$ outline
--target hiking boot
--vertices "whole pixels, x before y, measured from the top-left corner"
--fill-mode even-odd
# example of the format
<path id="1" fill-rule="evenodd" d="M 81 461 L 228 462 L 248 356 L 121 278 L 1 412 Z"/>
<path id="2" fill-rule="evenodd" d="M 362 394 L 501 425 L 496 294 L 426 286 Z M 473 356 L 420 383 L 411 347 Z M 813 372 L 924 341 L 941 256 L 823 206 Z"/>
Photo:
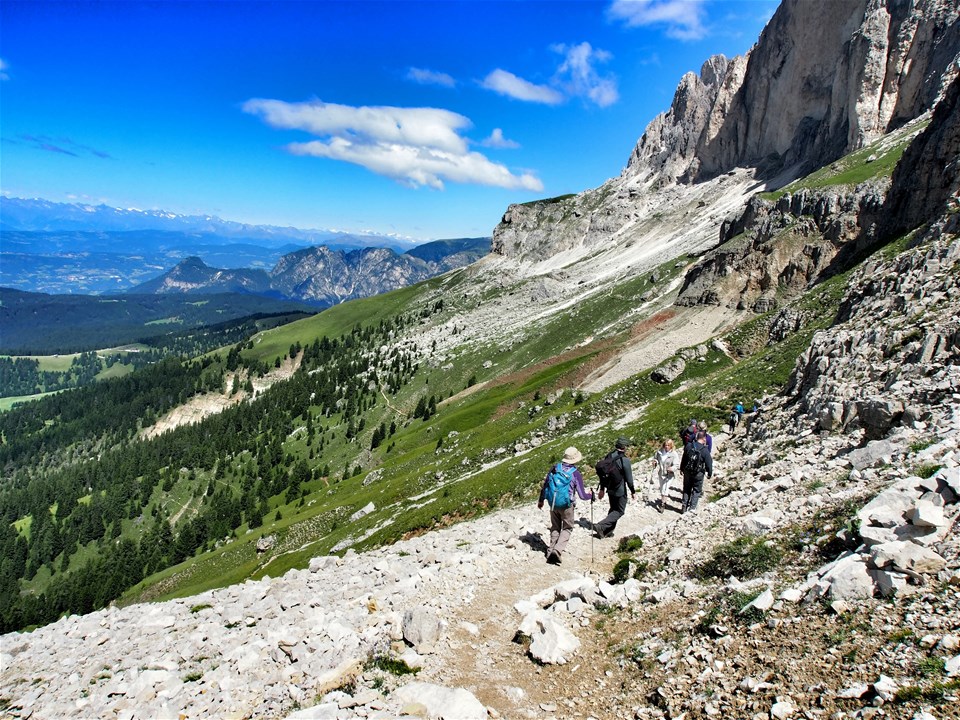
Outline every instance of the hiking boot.
<path id="1" fill-rule="evenodd" d="M 658 513 L 662 514 L 664 511 L 664 502 L 662 499 L 657 501 L 656 508 L 658 512 Z"/>
<path id="2" fill-rule="evenodd" d="M 547 558 L 547 564 L 553 564 L 557 565 L 561 564 L 561 559 L 559 554 L 554 551 L 549 551 Z"/>

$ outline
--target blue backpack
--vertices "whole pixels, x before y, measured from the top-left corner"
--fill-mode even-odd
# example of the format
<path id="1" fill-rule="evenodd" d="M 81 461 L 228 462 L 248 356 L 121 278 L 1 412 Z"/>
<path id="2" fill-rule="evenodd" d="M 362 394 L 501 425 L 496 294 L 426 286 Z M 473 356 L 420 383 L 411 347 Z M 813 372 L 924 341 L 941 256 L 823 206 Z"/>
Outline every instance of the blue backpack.
<path id="1" fill-rule="evenodd" d="M 574 467 L 564 467 L 562 463 L 558 463 L 548 473 L 545 489 L 544 497 L 552 509 L 566 509 L 572 505 L 571 485 L 573 481 Z"/>

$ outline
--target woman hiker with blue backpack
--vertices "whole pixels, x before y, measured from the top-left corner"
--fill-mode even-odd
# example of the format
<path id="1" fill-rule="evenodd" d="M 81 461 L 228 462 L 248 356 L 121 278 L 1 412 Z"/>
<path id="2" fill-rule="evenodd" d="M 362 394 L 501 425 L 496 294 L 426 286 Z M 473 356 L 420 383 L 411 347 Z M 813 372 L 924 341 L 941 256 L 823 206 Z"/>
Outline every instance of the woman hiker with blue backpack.
<path id="1" fill-rule="evenodd" d="M 571 536 L 575 520 L 575 493 L 580 499 L 594 501 L 593 491 L 587 493 L 583 484 L 583 478 L 576 466 L 582 459 L 582 454 L 574 447 L 568 447 L 564 452 L 563 458 L 547 474 L 544 480 L 537 507 L 541 510 L 546 503 L 550 508 L 551 527 L 550 532 L 550 543 L 546 557 L 548 563 L 561 564 L 561 556 Z"/>

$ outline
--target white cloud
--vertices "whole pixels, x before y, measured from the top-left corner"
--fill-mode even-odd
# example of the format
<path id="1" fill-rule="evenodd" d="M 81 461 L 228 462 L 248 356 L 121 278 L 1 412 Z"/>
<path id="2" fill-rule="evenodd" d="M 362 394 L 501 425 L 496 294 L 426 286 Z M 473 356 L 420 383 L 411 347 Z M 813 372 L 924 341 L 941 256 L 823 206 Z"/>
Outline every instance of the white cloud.
<path id="1" fill-rule="evenodd" d="M 553 49 L 566 57 L 558 69 L 555 78 L 558 83 L 566 89 L 568 95 L 585 98 L 601 107 L 606 107 L 616 102 L 619 98 L 616 79 L 612 76 L 601 77 L 594 67 L 595 64 L 607 62 L 612 58 L 611 53 L 598 49 L 594 50 L 588 42 L 584 42 L 574 46 L 556 45 Z"/>
<path id="2" fill-rule="evenodd" d="M 481 184 L 514 189 L 543 190 L 542 182 L 531 173 L 514 174 L 502 164 L 492 162 L 481 153 L 469 151 L 467 141 L 459 132 L 472 125 L 468 118 L 453 112 L 437 108 L 356 107 L 320 102 L 294 103 L 265 99 L 252 99 L 243 104 L 243 111 L 257 116 L 274 128 L 306 131 L 320 138 L 312 141 L 290 143 L 286 147 L 292 154 L 328 158 L 356 164 L 414 187 L 425 186 L 442 189 L 444 181 Z"/>
<path id="3" fill-rule="evenodd" d="M 704 10 L 703 6 L 704 0 L 614 0 L 608 11 L 610 17 L 622 21 L 629 27 L 635 27 L 651 25 L 664 25 L 668 36 L 682 40 L 696 40 L 704 37 L 707 33 L 703 23 Z"/>
<path id="4" fill-rule="evenodd" d="M 407 78 L 419 84 L 426 85 L 438 85 L 451 88 L 455 87 L 456 83 L 455 79 L 448 74 L 420 68 L 411 67 L 408 71 Z"/>
<path id="5" fill-rule="evenodd" d="M 6 71 L 9 69 L 9 65 L 0 57 L 0 81 L 4 81 L 9 79 L 9 75 Z"/>
<path id="6" fill-rule="evenodd" d="M 501 149 L 516 149 L 520 147 L 520 144 L 504 137 L 503 132 L 501 128 L 495 128 L 489 137 L 482 141 L 480 144 L 486 147 Z"/>
<path id="7" fill-rule="evenodd" d="M 521 78 L 507 71 L 500 69 L 495 69 L 480 84 L 485 88 L 506 96 L 523 101 L 540 103 L 550 105 L 558 105 L 564 101 L 563 94 L 551 87 L 544 85 L 537 85 Z"/>

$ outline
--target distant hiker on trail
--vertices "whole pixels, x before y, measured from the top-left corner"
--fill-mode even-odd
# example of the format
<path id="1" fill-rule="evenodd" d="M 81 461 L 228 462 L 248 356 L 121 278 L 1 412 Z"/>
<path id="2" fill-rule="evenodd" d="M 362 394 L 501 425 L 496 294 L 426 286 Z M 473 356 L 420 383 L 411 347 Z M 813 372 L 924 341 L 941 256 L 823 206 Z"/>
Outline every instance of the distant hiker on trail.
<path id="1" fill-rule="evenodd" d="M 683 488 L 681 513 L 696 510 L 703 488 L 703 484 L 705 475 L 712 478 L 713 472 L 712 458 L 706 444 L 706 435 L 705 431 L 699 431 L 694 441 L 685 446 L 680 465 L 680 469 L 683 474 Z"/>
<path id="2" fill-rule="evenodd" d="M 734 433 L 735 429 L 739 424 L 745 411 L 741 402 L 737 402 L 730 414 L 729 419 L 729 426 L 731 435 Z"/>
<path id="3" fill-rule="evenodd" d="M 571 536 L 575 518 L 575 502 L 574 491 L 580 499 L 594 501 L 594 495 L 592 491 L 588 494 L 585 490 L 581 473 L 575 466 L 582 460 L 582 454 L 574 447 L 568 447 L 565 451 L 561 462 L 557 463 L 547 474 L 544 480 L 538 503 L 538 509 L 543 509 L 545 502 L 550 508 L 551 530 L 551 539 L 546 558 L 548 563 L 561 564 L 561 556 Z"/>
<path id="4" fill-rule="evenodd" d="M 697 431 L 698 435 L 701 431 L 705 437 L 705 443 L 710 453 L 712 454 L 713 448 L 713 439 L 707 430 L 707 426 L 705 422 L 702 421 L 698 423 Z"/>
<path id="5" fill-rule="evenodd" d="M 697 422 L 695 419 L 691 419 L 689 424 L 685 429 L 681 431 L 680 436 L 682 444 L 684 447 L 695 439 L 697 429 Z"/>
<path id="6" fill-rule="evenodd" d="M 667 438 L 655 454 L 654 462 L 659 488 L 660 496 L 657 501 L 657 511 L 663 513 L 668 494 L 668 490 L 671 483 L 675 478 L 680 464 L 680 460 L 672 439 Z"/>
<path id="7" fill-rule="evenodd" d="M 632 443 L 627 438 L 619 437 L 615 444 L 615 449 L 602 459 L 595 467 L 600 483 L 599 498 L 603 499 L 605 493 L 609 495 L 610 510 L 607 516 L 598 523 L 593 524 L 592 528 L 598 537 L 611 537 L 619 520 L 625 513 L 627 502 L 626 492 L 628 487 L 632 498 L 636 497 L 631 462 L 625 451 Z"/>
<path id="8" fill-rule="evenodd" d="M 759 400 L 755 400 L 752 407 L 749 415 L 745 424 L 745 433 L 749 438 L 753 432 L 754 426 L 761 416 L 762 407 Z"/>

